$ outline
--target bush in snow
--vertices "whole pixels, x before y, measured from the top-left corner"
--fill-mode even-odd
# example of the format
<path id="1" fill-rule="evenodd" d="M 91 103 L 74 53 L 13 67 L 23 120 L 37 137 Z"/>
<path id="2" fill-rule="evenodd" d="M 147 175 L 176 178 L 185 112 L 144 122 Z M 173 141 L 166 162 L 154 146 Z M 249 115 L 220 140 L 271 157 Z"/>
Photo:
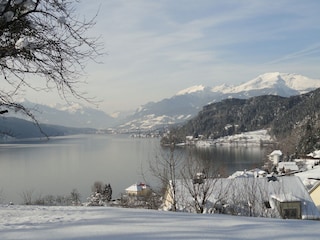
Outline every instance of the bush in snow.
<path id="1" fill-rule="evenodd" d="M 102 182 L 98 181 L 96 181 L 92 187 L 92 193 L 90 197 L 89 196 L 87 205 L 90 206 L 104 206 L 109 202 L 111 201 L 112 197 L 112 188 L 110 184 L 103 184 Z"/>

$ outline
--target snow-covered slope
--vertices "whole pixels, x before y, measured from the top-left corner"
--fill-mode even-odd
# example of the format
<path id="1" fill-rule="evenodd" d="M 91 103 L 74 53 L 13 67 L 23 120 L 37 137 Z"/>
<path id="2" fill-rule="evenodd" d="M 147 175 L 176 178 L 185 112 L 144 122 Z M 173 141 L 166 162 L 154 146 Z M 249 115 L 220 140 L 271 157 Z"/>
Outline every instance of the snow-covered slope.
<path id="1" fill-rule="evenodd" d="M 205 88 L 205 86 L 201 85 L 195 85 L 197 86 L 193 86 L 183 90 L 179 91 L 176 95 L 180 95 L 189 94 L 197 92 L 200 92 L 204 90 Z"/>
<path id="2" fill-rule="evenodd" d="M 196 115 L 202 108 L 204 106 L 210 103 L 220 101 L 227 98 L 249 98 L 254 96 L 267 95 L 277 95 L 285 97 L 302 94 L 320 87 L 320 79 L 313 79 L 297 74 L 273 72 L 263 74 L 245 83 L 235 86 L 223 85 L 212 87 L 207 87 L 202 85 L 198 85 L 187 88 L 180 91 L 172 97 L 158 102 L 151 102 L 139 107 L 135 113 L 128 118 L 125 123 L 118 127 L 122 129 L 135 129 L 144 130 L 157 128 L 159 127 L 186 121 Z"/>
<path id="3" fill-rule="evenodd" d="M 35 206 L 10 206 L 0 205 L 0 240 L 16 239 L 51 240 L 73 240 L 77 239 L 86 240 L 110 239 L 114 240 L 123 239 L 139 240 L 144 239 L 166 239 L 234 239 L 276 239 L 280 240 L 291 239 L 319 239 L 318 221 L 298 220 L 288 220 L 264 218 L 231 216 L 218 214 L 208 215 L 180 213 L 164 212 L 149 210 L 125 209 L 106 207 L 57 207 Z"/>
<path id="4" fill-rule="evenodd" d="M 320 87 L 320 79 L 311 79 L 301 75 L 295 74 L 285 73 L 273 72 L 271 73 L 266 73 L 255 78 L 243 84 L 236 86 L 222 89 L 224 93 L 237 93 L 267 89 L 287 91 L 288 94 L 302 94 L 314 89 Z"/>

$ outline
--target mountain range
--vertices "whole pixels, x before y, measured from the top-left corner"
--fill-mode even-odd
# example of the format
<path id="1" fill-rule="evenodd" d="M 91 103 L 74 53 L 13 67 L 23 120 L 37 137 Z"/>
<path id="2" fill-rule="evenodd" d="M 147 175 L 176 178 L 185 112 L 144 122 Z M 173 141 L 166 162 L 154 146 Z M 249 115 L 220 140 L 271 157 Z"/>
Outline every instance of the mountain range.
<path id="1" fill-rule="evenodd" d="M 313 79 L 297 74 L 273 72 L 263 74 L 249 81 L 239 85 L 234 86 L 226 85 L 222 85 L 214 87 L 209 87 L 201 85 L 194 86 L 180 91 L 177 94 L 170 98 L 164 99 L 158 102 L 150 102 L 138 108 L 134 114 L 128 117 L 124 123 L 118 126 L 119 129 L 128 130 L 148 130 L 183 122 L 192 118 L 206 105 L 211 103 L 218 102 L 224 99 L 233 98 L 247 99 L 251 97 L 265 95 L 274 95 L 286 97 L 303 94 L 320 87 L 320 79 Z"/>
<path id="2" fill-rule="evenodd" d="M 108 128 L 114 125 L 116 122 L 115 118 L 112 117 L 106 113 L 99 109 L 82 105 L 78 103 L 60 104 L 55 104 L 50 106 L 42 104 L 36 104 L 29 101 L 25 99 L 21 99 L 20 103 L 31 111 L 39 123 L 44 124 L 65 126 L 66 127 L 87 128 L 104 129 Z M 14 117 L 25 118 L 25 116 L 22 116 L 16 113 L 9 114 L 10 117 Z"/>
<path id="3" fill-rule="evenodd" d="M 187 136 L 193 136 L 198 138 L 200 135 L 207 139 L 217 139 L 221 137 L 234 135 L 245 132 L 266 129 L 273 138 L 275 144 L 286 153 L 295 154 L 306 154 L 320 148 L 320 88 L 307 93 L 286 97 L 271 95 L 264 95 L 243 99 L 233 98 L 224 100 L 207 105 L 193 118 L 185 123 L 170 130 L 170 135 L 162 139 L 162 143 L 166 144 L 174 142 L 184 142 Z"/>
<path id="4" fill-rule="evenodd" d="M 274 95 L 286 97 L 303 94 L 320 87 L 320 79 L 313 79 L 297 74 L 273 72 L 263 74 L 249 81 L 235 86 L 223 85 L 212 87 L 200 85 L 190 87 L 180 91 L 170 98 L 167 98 L 157 102 L 149 102 L 139 107 L 134 113 L 124 117 L 118 117 L 112 116 L 96 108 L 83 106 L 78 103 L 73 103 L 64 105 L 56 104 L 51 106 L 32 103 L 24 99 L 22 103 L 25 107 L 30 108 L 40 124 L 59 125 L 68 127 L 85 128 L 106 129 L 111 127 L 120 131 L 128 132 L 133 131 L 147 131 L 182 123 L 195 117 L 202 108 L 211 103 L 218 102 L 224 99 L 233 98 L 247 99 L 251 97 L 263 95 Z M 7 116 L 9 117 L 24 117 L 15 113 Z"/>

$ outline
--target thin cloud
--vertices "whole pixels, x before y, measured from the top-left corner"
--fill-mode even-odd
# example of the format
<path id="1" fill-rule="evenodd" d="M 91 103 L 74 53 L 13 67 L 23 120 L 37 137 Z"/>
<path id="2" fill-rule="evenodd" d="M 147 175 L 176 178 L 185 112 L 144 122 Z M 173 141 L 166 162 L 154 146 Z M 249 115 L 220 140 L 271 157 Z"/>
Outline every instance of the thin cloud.
<path id="1" fill-rule="evenodd" d="M 274 64 L 282 62 L 286 62 L 291 61 L 297 59 L 301 59 L 301 58 L 313 55 L 317 53 L 320 53 L 320 43 L 317 43 L 301 50 L 288 54 L 282 57 L 269 62 L 266 64 Z"/>

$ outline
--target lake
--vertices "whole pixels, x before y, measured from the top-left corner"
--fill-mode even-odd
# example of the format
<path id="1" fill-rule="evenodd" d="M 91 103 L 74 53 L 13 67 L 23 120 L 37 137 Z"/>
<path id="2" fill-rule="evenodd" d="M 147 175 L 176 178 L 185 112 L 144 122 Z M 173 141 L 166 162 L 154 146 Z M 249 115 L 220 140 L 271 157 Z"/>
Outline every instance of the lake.
<path id="1" fill-rule="evenodd" d="M 159 146 L 160 139 L 154 138 L 132 138 L 127 135 L 75 135 L 77 136 L 58 137 L 48 140 L 28 140 L 12 143 L 0 144 L 0 195 L 2 202 L 7 203 L 11 201 L 15 203 L 22 203 L 22 192 L 32 191 L 34 197 L 49 195 L 68 195 L 74 188 L 80 192 L 83 201 L 90 196 L 92 184 L 96 181 L 100 181 L 111 184 L 113 191 L 113 198 L 119 198 L 124 189 L 137 182 L 146 181 L 153 187 L 156 183 L 149 170 L 149 162 L 155 161 L 160 152 L 169 151 Z M 192 149 L 193 155 L 202 159 L 209 160 L 215 165 L 223 168 L 230 174 L 237 170 L 249 169 L 262 166 L 265 155 L 265 150 L 258 147 L 213 147 L 202 149 Z M 186 155 L 186 148 L 178 148 L 181 153 Z"/>

